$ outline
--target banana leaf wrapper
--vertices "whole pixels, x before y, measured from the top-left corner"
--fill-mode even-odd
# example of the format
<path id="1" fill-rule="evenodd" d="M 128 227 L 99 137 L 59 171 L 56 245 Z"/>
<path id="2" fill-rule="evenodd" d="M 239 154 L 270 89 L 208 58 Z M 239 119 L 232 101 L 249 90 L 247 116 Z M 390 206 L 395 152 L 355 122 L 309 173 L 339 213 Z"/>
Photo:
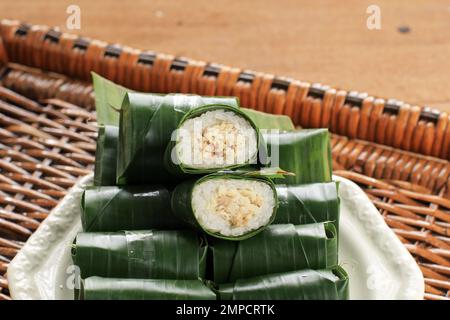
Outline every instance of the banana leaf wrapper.
<path id="1" fill-rule="evenodd" d="M 119 129 L 115 126 L 105 125 L 99 127 L 96 148 L 96 152 L 94 176 L 94 186 L 107 186 L 116 184 L 116 172 L 117 152 L 117 148 Z"/>
<path id="2" fill-rule="evenodd" d="M 295 173 L 295 176 L 287 176 L 283 179 L 277 180 L 274 182 L 289 185 L 293 185 L 322 182 L 330 182 L 332 179 L 332 163 L 330 141 L 329 133 L 327 129 L 305 129 L 300 131 L 264 134 L 264 139 L 267 144 L 268 159 L 265 161 L 266 165 L 271 166 L 279 167 L 289 172 Z"/>
<path id="3" fill-rule="evenodd" d="M 111 81 L 91 71 L 95 96 L 96 118 L 99 125 L 119 126 L 120 112 L 122 103 L 126 94 L 130 90 Z"/>
<path id="4" fill-rule="evenodd" d="M 94 72 L 92 72 L 93 84 L 95 95 L 97 118 L 97 123 L 119 126 L 119 117 L 120 113 L 116 111 L 121 109 L 122 102 L 127 92 L 133 92 L 133 90 L 128 89 L 100 76 Z M 277 115 L 263 112 L 247 108 L 241 108 L 240 110 L 247 114 L 255 123 L 258 128 L 270 130 L 271 129 L 277 129 L 283 131 L 294 131 L 295 127 L 290 117 L 285 115 Z"/>
<path id="5" fill-rule="evenodd" d="M 290 117 L 288 116 L 271 114 L 259 111 L 252 109 L 244 108 L 239 109 L 246 114 L 249 118 L 253 120 L 253 121 L 260 130 L 269 130 L 290 131 L 294 131 L 295 127 Z"/>
<path id="6" fill-rule="evenodd" d="M 225 165 L 219 168 L 195 168 L 184 165 L 178 157 L 178 153 L 176 151 L 176 146 L 179 135 L 178 135 L 168 143 L 164 157 L 165 169 L 173 175 L 182 177 L 188 174 L 196 174 L 198 175 L 216 172 L 219 170 L 229 170 L 246 166 L 257 163 L 258 157 L 258 150 L 255 154 L 251 155 L 247 162 L 239 164 L 229 165 Z M 178 129 L 188 120 L 197 117 L 206 112 L 221 109 L 227 111 L 231 111 L 248 121 L 256 132 L 258 149 L 259 150 L 261 146 L 265 146 L 261 135 L 259 129 L 255 124 L 252 118 L 247 115 L 247 113 L 233 106 L 221 105 L 218 104 L 214 105 L 209 105 L 197 108 L 187 112 L 183 118 L 179 122 L 177 129 Z"/>
<path id="7" fill-rule="evenodd" d="M 125 96 L 121 109 L 117 168 L 117 181 L 118 185 L 133 184 L 158 183 L 166 183 L 175 180 L 164 167 L 164 153 L 174 131 L 185 114 L 189 111 L 203 106 L 226 105 L 238 109 L 238 102 L 237 98 L 204 97 L 193 95 L 172 94 L 164 95 L 136 93 L 128 92 Z"/>
<path id="8" fill-rule="evenodd" d="M 349 279 L 345 270 L 339 266 L 333 268 L 322 270 L 306 270 L 260 276 L 246 279 L 241 279 L 233 283 L 219 286 L 218 295 L 220 300 L 349 300 Z"/>
<path id="9" fill-rule="evenodd" d="M 169 191 L 165 187 L 156 185 L 150 186 L 122 186 L 88 187 L 83 193 L 81 202 L 82 212 L 81 219 L 84 232 L 111 232 L 125 230 L 172 229 L 179 229 L 186 228 L 185 224 L 172 213 L 170 206 L 171 196 Z"/>
<path id="10" fill-rule="evenodd" d="M 233 240 L 238 241 L 247 239 L 252 237 L 265 229 L 268 225 L 272 223 L 275 218 L 277 210 L 277 205 L 274 207 L 271 217 L 267 224 L 262 226 L 258 229 L 252 230 L 240 236 L 225 236 L 217 232 L 209 230 L 200 224 L 198 220 L 196 219 L 192 205 L 192 193 L 195 186 L 200 183 L 210 179 L 240 179 L 247 180 L 262 181 L 268 184 L 274 192 L 274 196 L 276 200 L 276 204 L 278 203 L 275 185 L 272 180 L 263 176 L 249 176 L 247 170 L 240 173 L 224 172 L 207 175 L 198 179 L 185 181 L 176 186 L 176 187 L 172 193 L 171 204 L 173 213 L 187 224 L 196 229 L 204 232 L 213 237 L 228 240 Z"/>
<path id="11" fill-rule="evenodd" d="M 207 245 L 205 240 L 190 230 L 169 231 L 153 230 L 144 231 L 126 231 L 110 233 L 78 233 L 71 251 L 74 264 L 80 268 L 81 279 L 93 276 L 112 278 L 166 279 L 175 279 L 194 280 L 205 277 Z"/>
<path id="12" fill-rule="evenodd" d="M 216 294 L 200 280 L 181 280 L 159 279 L 125 279 L 94 277 L 89 277 L 83 281 L 80 290 L 75 290 L 75 298 L 78 300 L 216 300 Z"/>
<path id="13" fill-rule="evenodd" d="M 339 231 L 340 201 L 338 194 L 338 182 L 330 182 L 326 183 L 318 183 L 299 185 L 276 185 L 279 205 L 273 224 L 283 224 L 290 223 L 296 225 L 330 221 L 334 223 L 337 231 Z"/>
<path id="14" fill-rule="evenodd" d="M 249 239 L 238 242 L 219 240 L 213 240 L 210 248 L 213 259 L 214 282 L 219 284 L 233 282 L 239 279 L 248 278 L 255 276 L 307 269 L 323 269 L 332 267 L 338 264 L 337 238 L 336 229 L 332 223 L 319 223 L 304 225 L 281 224 L 269 226 L 259 234 Z"/>

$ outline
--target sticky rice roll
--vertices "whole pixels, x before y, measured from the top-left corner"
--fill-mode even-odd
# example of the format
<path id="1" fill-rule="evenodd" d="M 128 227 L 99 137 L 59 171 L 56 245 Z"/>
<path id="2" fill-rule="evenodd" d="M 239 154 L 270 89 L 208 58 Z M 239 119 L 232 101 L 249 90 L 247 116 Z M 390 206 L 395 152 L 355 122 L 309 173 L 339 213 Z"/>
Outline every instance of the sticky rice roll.
<path id="1" fill-rule="evenodd" d="M 238 176 L 227 174 L 215 174 L 200 179 L 194 182 L 186 182 L 176 187 L 172 195 L 172 210 L 185 221 L 213 236 L 231 240 L 242 240 L 257 234 L 273 221 L 278 204 L 277 196 L 272 182 L 268 179 Z"/>
<path id="2" fill-rule="evenodd" d="M 185 173 L 206 173 L 216 171 L 219 169 L 227 169 L 239 167 L 251 163 L 256 163 L 258 152 L 259 132 L 251 119 L 244 113 L 238 109 L 233 107 L 222 105 L 212 105 L 203 107 L 193 110 L 187 114 L 180 124 L 177 131 L 175 142 L 170 145 L 171 165 Z"/>

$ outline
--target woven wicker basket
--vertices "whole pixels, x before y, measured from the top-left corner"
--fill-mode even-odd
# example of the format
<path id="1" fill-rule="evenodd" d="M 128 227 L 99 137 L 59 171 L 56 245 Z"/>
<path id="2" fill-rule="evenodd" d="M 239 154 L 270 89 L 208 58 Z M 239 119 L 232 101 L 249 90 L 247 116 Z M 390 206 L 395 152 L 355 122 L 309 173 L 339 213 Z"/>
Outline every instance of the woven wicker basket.
<path id="1" fill-rule="evenodd" d="M 96 133 L 93 90 L 89 80 L 91 70 L 127 87 L 144 92 L 176 92 L 206 95 L 238 96 L 243 106 L 273 113 L 290 115 L 296 125 L 304 127 L 328 127 L 333 134 L 332 143 L 334 173 L 353 180 L 364 189 L 392 229 L 416 259 L 425 277 L 426 299 L 450 299 L 450 293 L 450 134 L 450 119 L 447 113 L 407 104 L 399 101 L 379 99 L 368 95 L 235 68 L 119 46 L 63 33 L 51 28 L 4 20 L 0 22 L 0 264 L 0 299 L 9 299 L 7 281 L 5 275 L 9 263 L 28 237 L 78 178 L 90 172 L 93 168 Z"/>

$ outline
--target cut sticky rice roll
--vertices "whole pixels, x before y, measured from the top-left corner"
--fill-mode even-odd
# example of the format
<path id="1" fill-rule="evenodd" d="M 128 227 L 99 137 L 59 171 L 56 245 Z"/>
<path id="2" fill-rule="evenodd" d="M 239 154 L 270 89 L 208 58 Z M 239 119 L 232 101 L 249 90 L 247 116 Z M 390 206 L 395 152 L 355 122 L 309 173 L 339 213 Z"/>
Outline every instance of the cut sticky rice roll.
<path id="1" fill-rule="evenodd" d="M 174 141 L 170 143 L 166 152 L 166 160 L 168 171 L 178 173 L 206 173 L 216 171 L 220 169 L 229 169 L 239 167 L 251 163 L 256 163 L 258 152 L 259 132 L 253 121 L 239 109 L 227 106 L 212 105 L 199 108 L 188 112 L 178 127 Z"/>
<path id="2" fill-rule="evenodd" d="M 121 107 L 119 129 L 119 141 L 117 155 L 117 185 L 164 183 L 173 183 L 178 180 L 166 170 L 166 162 L 171 159 L 170 152 L 166 160 L 165 153 L 181 122 L 190 111 L 207 106 L 218 106 L 225 105 L 231 109 L 239 109 L 237 98 L 203 97 L 195 95 L 173 94 L 166 95 L 135 93 L 128 92 L 123 100 Z"/>
<path id="3" fill-rule="evenodd" d="M 234 111 L 223 109 L 216 109 L 211 111 L 207 111 L 198 116 L 186 120 L 180 127 L 180 131 L 184 131 L 189 134 L 181 133 L 179 142 L 177 144 L 176 151 L 182 164 L 192 168 L 221 168 L 227 165 L 244 164 L 257 152 L 257 136 L 256 131 L 247 119 L 239 115 Z"/>
<path id="4" fill-rule="evenodd" d="M 250 230 L 258 229 L 262 225 L 266 224 L 271 217 L 275 203 L 272 190 L 268 184 L 260 181 L 253 181 L 237 179 L 212 179 L 199 184 L 193 189 L 192 198 L 192 204 L 194 211 L 196 217 L 202 225 L 207 226 L 211 230 L 217 230 L 222 234 L 228 236 L 239 236 Z"/>
<path id="5" fill-rule="evenodd" d="M 231 240 L 242 240 L 250 237 L 262 231 L 275 218 L 278 202 L 274 184 L 271 179 L 226 173 L 219 173 L 203 177 L 198 180 L 185 182 L 177 186 L 172 195 L 172 209 L 174 213 L 185 221 L 213 236 Z"/>

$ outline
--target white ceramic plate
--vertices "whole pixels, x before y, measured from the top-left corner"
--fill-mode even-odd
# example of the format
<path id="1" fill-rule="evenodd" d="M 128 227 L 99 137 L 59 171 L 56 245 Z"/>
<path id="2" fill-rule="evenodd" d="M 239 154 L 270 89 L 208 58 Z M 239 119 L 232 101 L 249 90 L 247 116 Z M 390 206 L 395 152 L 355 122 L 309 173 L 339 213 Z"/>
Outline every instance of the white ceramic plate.
<path id="1" fill-rule="evenodd" d="M 350 281 L 350 299 L 423 299 L 424 283 L 422 274 L 413 258 L 386 224 L 380 214 L 361 189 L 351 181 L 338 177 L 333 177 L 340 182 L 341 212 L 339 249 L 340 263 L 349 273 Z M 31 237 L 10 264 L 8 271 L 8 278 L 11 296 L 15 299 L 73 299 L 73 284 L 74 272 L 70 252 L 70 246 L 77 232 L 81 231 L 80 212 L 80 197 L 84 186 L 92 182 L 92 174 L 80 180 L 71 191 L 59 204 Z"/>

